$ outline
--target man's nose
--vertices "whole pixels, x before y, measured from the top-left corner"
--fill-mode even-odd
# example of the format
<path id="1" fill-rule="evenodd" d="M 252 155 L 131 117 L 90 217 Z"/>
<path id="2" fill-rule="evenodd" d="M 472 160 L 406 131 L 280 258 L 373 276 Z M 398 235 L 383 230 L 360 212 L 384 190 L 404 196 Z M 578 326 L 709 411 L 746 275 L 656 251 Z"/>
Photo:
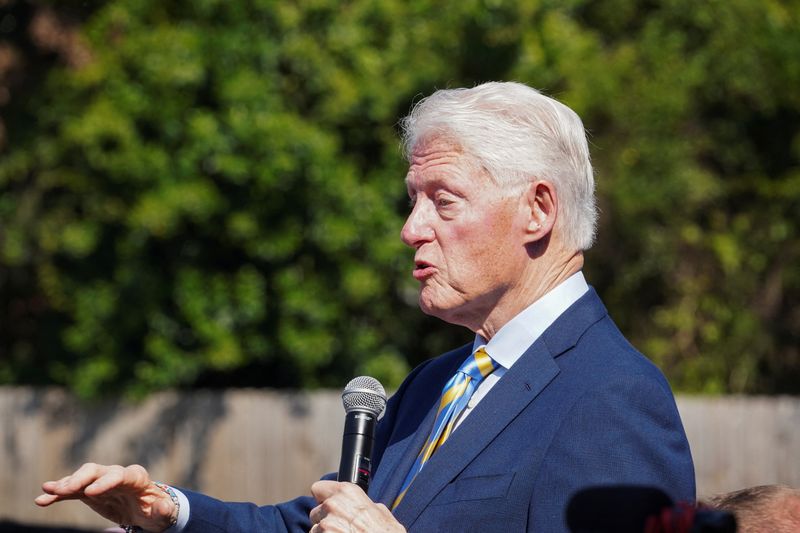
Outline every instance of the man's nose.
<path id="1" fill-rule="evenodd" d="M 417 248 L 424 243 L 433 239 L 433 229 L 427 221 L 421 202 L 417 202 L 408 216 L 404 225 L 401 231 L 401 238 L 404 243 L 410 247 Z"/>

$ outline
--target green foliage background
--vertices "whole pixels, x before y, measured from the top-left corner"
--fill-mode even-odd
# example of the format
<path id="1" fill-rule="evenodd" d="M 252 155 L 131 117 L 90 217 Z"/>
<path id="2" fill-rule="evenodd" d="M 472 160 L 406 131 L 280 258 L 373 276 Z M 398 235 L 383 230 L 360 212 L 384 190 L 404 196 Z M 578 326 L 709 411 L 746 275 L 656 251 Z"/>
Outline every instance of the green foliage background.
<path id="1" fill-rule="evenodd" d="M 800 393 L 800 237 L 800 2 L 792 0 L 631 1 L 372 0 L 334 1 L 119 0 L 106 2 L 6 2 L 15 24 L 0 23 L 3 45 L 20 59 L 2 112 L 6 139 L 0 155 L 0 383 L 64 384 L 86 398 L 118 393 L 138 395 L 166 387 L 222 386 L 341 387 L 353 374 L 370 373 L 392 387 L 418 362 L 470 339 L 470 333 L 423 316 L 416 307 L 416 283 L 410 276 L 412 254 L 397 238 L 407 207 L 395 124 L 414 101 L 438 88 L 465 86 L 492 79 L 520 80 L 564 101 L 581 115 L 591 135 L 602 213 L 599 243 L 588 255 L 587 274 L 632 342 L 660 365 L 678 390 L 707 392 Z M 31 29 L 43 13 L 71 32 L 63 48 L 43 46 Z"/>

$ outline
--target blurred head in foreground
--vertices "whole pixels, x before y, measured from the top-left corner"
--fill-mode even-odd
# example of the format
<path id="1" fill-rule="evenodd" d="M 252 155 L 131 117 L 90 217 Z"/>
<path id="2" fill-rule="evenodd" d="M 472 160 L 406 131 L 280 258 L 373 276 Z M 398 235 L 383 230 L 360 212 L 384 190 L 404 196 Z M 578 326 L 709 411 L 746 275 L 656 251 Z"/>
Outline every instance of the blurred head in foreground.
<path id="1" fill-rule="evenodd" d="M 741 533 L 800 533 L 800 490 L 782 485 L 763 485 L 748 488 L 716 496 L 705 502 L 711 507 L 732 512 L 736 518 L 738 526 L 737 531 Z"/>

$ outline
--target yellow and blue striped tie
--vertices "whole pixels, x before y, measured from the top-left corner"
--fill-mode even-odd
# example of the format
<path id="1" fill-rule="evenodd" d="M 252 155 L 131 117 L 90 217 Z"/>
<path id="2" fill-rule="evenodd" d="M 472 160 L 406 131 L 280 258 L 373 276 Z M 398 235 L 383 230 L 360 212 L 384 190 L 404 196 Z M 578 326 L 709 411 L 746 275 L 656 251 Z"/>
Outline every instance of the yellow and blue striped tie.
<path id="1" fill-rule="evenodd" d="M 405 479 L 398 495 L 392 505 L 392 510 L 399 505 L 416 476 L 437 449 L 448 439 L 459 416 L 482 380 L 496 369 L 497 365 L 482 347 L 468 358 L 464 362 L 453 377 L 448 381 L 443 389 L 439 407 L 431 434 L 420 451 Z"/>

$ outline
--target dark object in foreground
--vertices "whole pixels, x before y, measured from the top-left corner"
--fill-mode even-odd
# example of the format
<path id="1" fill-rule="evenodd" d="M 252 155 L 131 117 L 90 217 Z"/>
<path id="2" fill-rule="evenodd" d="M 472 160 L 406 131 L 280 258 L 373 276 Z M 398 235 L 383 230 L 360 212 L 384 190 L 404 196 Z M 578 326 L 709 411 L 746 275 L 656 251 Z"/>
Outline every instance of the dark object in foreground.
<path id="1" fill-rule="evenodd" d="M 588 488 L 580 491 L 572 497 L 567 509 L 567 523 L 571 533 L 736 533 L 736 521 L 731 513 L 703 508 L 696 508 L 687 504 L 675 505 L 669 496 L 656 487 L 633 486 L 605 486 Z"/>
<path id="2" fill-rule="evenodd" d="M 0 521 L 0 533 L 95 533 L 96 530 L 75 529 L 75 528 L 43 526 L 34 526 L 5 521 Z"/>

